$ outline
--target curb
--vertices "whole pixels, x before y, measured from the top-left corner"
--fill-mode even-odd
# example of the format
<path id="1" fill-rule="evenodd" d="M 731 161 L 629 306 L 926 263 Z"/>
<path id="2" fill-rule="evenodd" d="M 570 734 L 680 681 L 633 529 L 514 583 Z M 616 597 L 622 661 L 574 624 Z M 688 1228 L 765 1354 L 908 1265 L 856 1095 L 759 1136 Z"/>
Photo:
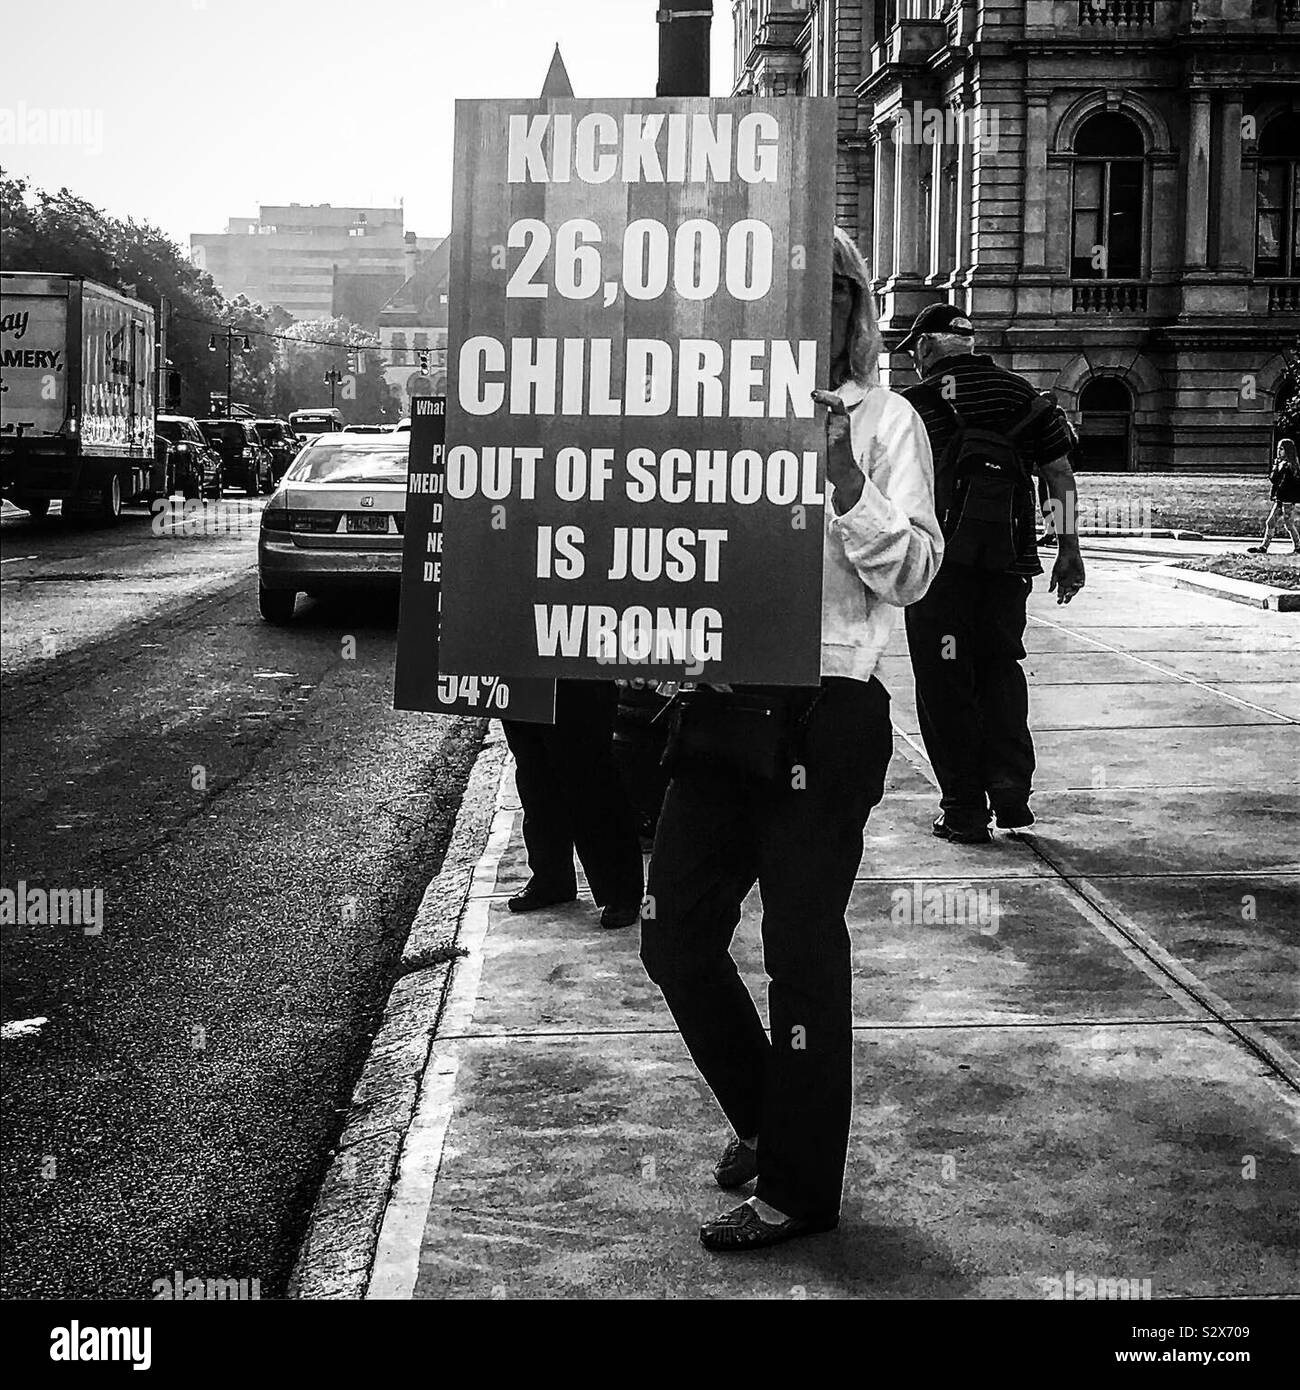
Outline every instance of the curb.
<path id="1" fill-rule="evenodd" d="M 463 952 L 455 943 L 477 864 L 488 841 L 509 752 L 499 725 L 492 724 L 470 772 L 442 867 L 427 886 L 409 932 L 401 965 L 352 1097 L 346 1122 L 314 1205 L 289 1284 L 289 1299 L 363 1299 L 369 1281 L 383 1221 L 449 989 L 454 962 Z"/>
<path id="2" fill-rule="evenodd" d="M 1188 570 L 1175 565 L 1156 564 L 1144 567 L 1138 571 L 1138 578 L 1171 587 L 1193 590 L 1240 604 L 1277 611 L 1300 611 L 1300 591 L 1284 589 L 1200 571 Z"/>

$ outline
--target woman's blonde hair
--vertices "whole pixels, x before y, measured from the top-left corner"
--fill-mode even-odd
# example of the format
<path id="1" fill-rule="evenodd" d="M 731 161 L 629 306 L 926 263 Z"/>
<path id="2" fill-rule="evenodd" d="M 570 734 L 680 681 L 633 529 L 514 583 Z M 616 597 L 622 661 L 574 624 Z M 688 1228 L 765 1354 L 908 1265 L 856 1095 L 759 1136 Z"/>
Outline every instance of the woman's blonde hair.
<path id="1" fill-rule="evenodd" d="M 877 321 L 875 296 L 871 286 L 870 270 L 854 242 L 841 228 L 835 226 L 833 236 L 833 275 L 850 281 L 855 286 L 855 303 L 850 324 L 847 347 L 849 376 L 863 386 L 878 382 L 878 360 L 883 344 Z"/>

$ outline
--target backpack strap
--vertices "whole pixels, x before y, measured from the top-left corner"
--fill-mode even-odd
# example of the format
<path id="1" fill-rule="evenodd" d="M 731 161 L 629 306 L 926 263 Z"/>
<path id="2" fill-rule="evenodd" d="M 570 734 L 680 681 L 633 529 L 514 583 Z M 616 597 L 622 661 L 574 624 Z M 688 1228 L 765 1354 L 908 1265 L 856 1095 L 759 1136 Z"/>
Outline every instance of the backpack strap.
<path id="1" fill-rule="evenodd" d="M 1049 411 L 1057 409 L 1056 403 L 1044 395 L 1036 394 L 1026 411 L 1008 428 L 1003 431 L 1007 438 L 1014 440 L 1033 424 L 1040 420 Z"/>

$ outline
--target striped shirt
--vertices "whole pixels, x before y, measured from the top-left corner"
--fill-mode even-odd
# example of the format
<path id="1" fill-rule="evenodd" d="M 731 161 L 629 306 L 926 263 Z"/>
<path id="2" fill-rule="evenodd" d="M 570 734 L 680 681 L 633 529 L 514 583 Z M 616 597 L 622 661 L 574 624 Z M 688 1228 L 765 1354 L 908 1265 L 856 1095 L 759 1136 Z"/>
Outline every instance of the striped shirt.
<path id="1" fill-rule="evenodd" d="M 918 386 L 907 388 L 901 393 L 920 414 L 931 443 L 936 465 L 957 429 L 956 422 L 940 395 L 942 391 L 967 426 L 1006 430 L 1022 417 L 1041 393 L 1024 378 L 994 363 L 988 355 L 958 354 L 944 357 Z M 1044 414 L 1038 424 L 1017 440 L 1022 458 L 1036 471 L 1056 459 L 1069 457 L 1070 443 L 1066 420 L 1059 409 Z M 1019 505 L 1021 533 L 1026 538 L 1008 573 L 1031 576 L 1043 573 L 1037 551 L 1037 508 L 1032 490 L 1027 490 Z"/>

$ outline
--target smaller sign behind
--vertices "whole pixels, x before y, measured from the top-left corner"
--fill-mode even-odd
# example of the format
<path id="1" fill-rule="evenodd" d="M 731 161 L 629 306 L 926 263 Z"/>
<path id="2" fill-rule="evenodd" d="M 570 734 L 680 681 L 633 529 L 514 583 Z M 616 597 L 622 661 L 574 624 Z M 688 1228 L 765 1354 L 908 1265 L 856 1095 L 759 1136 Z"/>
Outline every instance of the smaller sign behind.
<path id="1" fill-rule="evenodd" d="M 499 718 L 543 724 L 554 723 L 555 685 L 553 680 L 533 678 L 512 679 L 439 673 L 438 659 L 442 579 L 443 502 L 446 406 L 444 397 L 417 397 L 412 400 L 401 592 L 394 700 L 397 709 Z"/>

